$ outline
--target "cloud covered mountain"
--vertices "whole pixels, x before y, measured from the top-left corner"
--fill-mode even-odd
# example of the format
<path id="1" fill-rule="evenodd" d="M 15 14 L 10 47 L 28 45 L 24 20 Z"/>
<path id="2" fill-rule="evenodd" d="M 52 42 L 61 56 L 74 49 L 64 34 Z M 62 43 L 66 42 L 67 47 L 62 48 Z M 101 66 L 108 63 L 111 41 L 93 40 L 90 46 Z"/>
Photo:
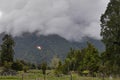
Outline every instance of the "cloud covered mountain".
<path id="1" fill-rule="evenodd" d="M 100 41 L 101 37 L 100 36 L 100 20 L 99 20 L 101 15 L 105 10 L 106 7 L 109 0 L 0 0 L 0 34 L 4 33 L 11 34 L 14 38 L 16 42 L 15 53 L 15 57 L 21 59 L 22 59 L 33 62 L 39 62 L 44 59 L 47 58 L 47 60 L 49 60 L 56 54 L 60 56 L 60 58 L 64 59 L 66 55 L 70 48 L 71 47 L 78 49 L 79 48 L 85 47 L 86 43 L 86 41 L 90 41 L 95 44 L 95 45 L 99 50 L 103 50 L 104 49 L 103 45 Z M 40 51 L 35 47 L 38 46 L 42 46 L 42 50 Z M 26 34 L 26 33 L 30 33 L 31 34 Z"/>
<path id="2" fill-rule="evenodd" d="M 49 61 L 51 60 L 53 56 L 57 55 L 58 56 L 63 60 L 66 56 L 70 48 L 79 49 L 84 48 L 86 46 L 86 42 L 88 41 L 94 44 L 99 50 L 99 51 L 103 51 L 104 50 L 104 46 L 102 42 L 101 41 L 89 38 L 84 39 L 84 41 L 80 42 L 71 42 L 57 35 L 41 36 L 37 36 L 33 34 L 25 34 L 24 36 L 20 37 L 16 37 L 15 39 L 16 43 L 15 52 L 15 57 L 16 59 L 20 59 L 36 63 L 39 63 L 44 60 Z M 41 46 L 42 49 L 40 50 L 37 49 L 37 46 Z"/>

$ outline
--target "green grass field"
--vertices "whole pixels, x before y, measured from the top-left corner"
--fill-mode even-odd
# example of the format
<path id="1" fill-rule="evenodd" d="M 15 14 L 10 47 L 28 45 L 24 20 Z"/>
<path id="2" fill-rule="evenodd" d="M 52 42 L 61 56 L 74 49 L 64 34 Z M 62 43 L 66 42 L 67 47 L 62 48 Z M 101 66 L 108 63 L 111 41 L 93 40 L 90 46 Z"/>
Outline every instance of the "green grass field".
<path id="1" fill-rule="evenodd" d="M 41 71 L 39 70 L 32 70 L 28 71 L 28 73 L 18 72 L 20 73 L 16 76 L 0 76 L 0 80 L 44 80 L 44 77 Z M 47 71 L 47 73 L 50 73 L 46 76 L 46 80 L 70 80 L 70 75 L 64 75 L 61 77 L 56 77 L 53 72 L 54 71 Z M 72 74 L 73 78 L 73 80 L 102 80 L 102 78 L 98 78 L 94 77 L 95 78 L 91 77 L 82 77 L 76 74 Z M 120 80 L 120 78 L 114 78 L 116 79 L 111 79 L 114 80 Z M 105 78 L 105 80 L 111 80 L 109 78 Z"/>

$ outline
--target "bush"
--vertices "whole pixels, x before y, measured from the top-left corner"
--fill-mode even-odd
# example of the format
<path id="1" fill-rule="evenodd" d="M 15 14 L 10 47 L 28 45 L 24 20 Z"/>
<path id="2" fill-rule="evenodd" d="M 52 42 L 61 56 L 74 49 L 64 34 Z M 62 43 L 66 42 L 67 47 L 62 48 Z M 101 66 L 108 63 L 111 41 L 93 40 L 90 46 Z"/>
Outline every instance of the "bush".
<path id="1" fill-rule="evenodd" d="M 90 71 L 89 70 L 85 70 L 81 73 L 86 76 L 88 75 Z"/>
<path id="2" fill-rule="evenodd" d="M 23 64 L 21 62 L 17 61 L 15 62 L 13 62 L 11 68 L 14 70 L 18 71 L 22 71 L 23 69 Z"/>
<path id="3" fill-rule="evenodd" d="M 4 64 L 3 68 L 4 66 L 3 71 L 7 71 L 11 69 L 11 67 L 12 63 L 10 62 L 6 62 L 5 60 Z"/>
<path id="4" fill-rule="evenodd" d="M 26 72 L 30 69 L 29 68 L 28 66 L 24 66 L 23 68 L 24 72 Z"/>

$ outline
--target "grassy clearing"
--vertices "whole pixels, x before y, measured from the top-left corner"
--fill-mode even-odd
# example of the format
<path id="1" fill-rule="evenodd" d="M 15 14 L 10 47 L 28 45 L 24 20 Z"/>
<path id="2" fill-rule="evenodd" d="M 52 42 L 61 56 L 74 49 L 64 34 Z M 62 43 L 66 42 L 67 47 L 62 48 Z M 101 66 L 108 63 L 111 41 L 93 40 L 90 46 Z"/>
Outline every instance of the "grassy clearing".
<path id="1" fill-rule="evenodd" d="M 18 72 L 20 73 L 16 76 L 0 76 L 0 80 L 44 80 L 44 77 L 41 71 L 42 70 L 32 70 L 28 71 L 28 73 Z M 47 73 L 50 73 L 46 76 L 46 80 L 70 80 L 70 75 L 64 75 L 61 77 L 56 77 L 53 72 L 54 71 L 47 71 Z M 102 78 L 98 78 L 94 77 L 96 78 L 90 77 L 82 77 L 76 74 L 72 74 L 73 78 L 73 80 L 102 80 Z M 115 78 L 117 79 L 111 79 L 114 80 L 120 80 L 120 78 Z M 109 78 L 105 78 L 105 80 L 111 80 Z"/>

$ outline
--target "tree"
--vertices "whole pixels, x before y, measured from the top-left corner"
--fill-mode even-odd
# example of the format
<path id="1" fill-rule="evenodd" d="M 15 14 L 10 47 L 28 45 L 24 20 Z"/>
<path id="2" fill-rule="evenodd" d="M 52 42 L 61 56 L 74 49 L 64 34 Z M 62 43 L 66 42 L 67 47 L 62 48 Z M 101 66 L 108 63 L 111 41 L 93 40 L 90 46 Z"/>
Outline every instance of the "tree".
<path id="1" fill-rule="evenodd" d="M 80 57 L 79 55 L 80 51 L 81 50 L 75 50 L 71 48 L 69 52 L 68 53 L 66 60 L 66 64 L 67 66 L 69 61 L 69 70 L 74 70 L 74 72 L 77 68 L 78 63 L 79 65 L 80 59 L 79 61 Z"/>
<path id="2" fill-rule="evenodd" d="M 69 51 L 67 56 L 61 68 L 61 71 L 65 74 L 67 74 L 71 71 L 76 71 L 78 67 L 81 60 L 81 54 L 80 50 L 75 50 L 71 48 L 70 51 Z"/>
<path id="3" fill-rule="evenodd" d="M 66 58 L 66 60 L 65 60 L 68 67 L 68 71 L 70 75 L 70 80 L 72 80 L 72 74 L 70 68 L 72 62 L 70 58 Z"/>
<path id="4" fill-rule="evenodd" d="M 110 62 L 107 58 L 106 51 L 105 51 L 101 53 L 100 58 L 100 62 L 99 71 L 101 74 L 101 76 L 103 79 L 104 80 L 105 76 L 109 76 L 111 72 L 109 71 L 111 71 L 111 67 L 107 67 L 110 66 Z"/>
<path id="5" fill-rule="evenodd" d="M 59 77 L 62 73 L 62 62 L 60 60 L 57 67 L 55 70 L 55 75 Z"/>
<path id="6" fill-rule="evenodd" d="M 99 67 L 100 58 L 99 57 L 99 52 L 98 51 L 92 44 L 88 43 L 88 45 L 86 49 L 85 50 L 85 54 L 83 60 L 83 61 L 80 66 L 82 66 L 83 73 L 85 69 L 86 70 L 90 71 L 91 75 L 93 75 L 95 71 L 96 72 L 97 72 Z"/>
<path id="7" fill-rule="evenodd" d="M 14 51 L 13 46 L 14 48 L 15 43 L 13 39 L 10 35 L 6 34 L 3 38 L 3 40 L 2 38 L 3 42 L 1 46 L 1 54 L 0 58 L 1 56 L 1 62 L 3 66 L 5 62 L 13 62 L 14 55 Z"/>
<path id="8" fill-rule="evenodd" d="M 54 56 L 52 60 L 51 59 L 51 64 L 50 64 L 52 68 L 56 69 L 58 67 L 60 60 L 57 56 Z"/>
<path id="9" fill-rule="evenodd" d="M 1 49 L 0 52 L 0 66 L 2 66 L 1 63 L 2 65 L 1 60 Z"/>
<path id="10" fill-rule="evenodd" d="M 12 63 L 11 68 L 16 71 L 22 71 L 23 69 L 23 65 L 20 61 L 16 60 L 18 61 Z"/>
<path id="11" fill-rule="evenodd" d="M 120 44 L 119 46 L 120 40 L 120 0 L 110 0 L 110 1 L 107 8 L 105 12 L 101 17 L 101 36 L 103 37 L 102 41 L 103 41 L 106 47 L 106 52 L 105 54 L 107 55 L 106 58 L 108 62 L 109 60 L 109 64 L 112 68 L 114 64 L 115 65 L 119 67 L 120 69 Z M 114 68 L 110 70 L 112 71 L 110 72 L 114 72 L 114 70 L 116 71 Z"/>
<path id="12" fill-rule="evenodd" d="M 46 76 L 47 64 L 46 62 L 43 62 L 41 65 L 43 76 L 44 74 L 44 80 L 45 80 Z"/>
<path id="13" fill-rule="evenodd" d="M 85 48 L 81 49 L 83 50 L 75 50 L 75 57 L 74 58 L 76 59 L 75 62 L 74 66 L 75 64 L 75 70 L 77 70 L 78 71 L 81 66 L 82 68 L 83 60 L 83 59 L 85 55 Z"/>
<path id="14" fill-rule="evenodd" d="M 4 64 L 3 73 L 4 71 L 8 72 L 11 68 L 12 63 L 10 62 L 5 61 Z"/>

